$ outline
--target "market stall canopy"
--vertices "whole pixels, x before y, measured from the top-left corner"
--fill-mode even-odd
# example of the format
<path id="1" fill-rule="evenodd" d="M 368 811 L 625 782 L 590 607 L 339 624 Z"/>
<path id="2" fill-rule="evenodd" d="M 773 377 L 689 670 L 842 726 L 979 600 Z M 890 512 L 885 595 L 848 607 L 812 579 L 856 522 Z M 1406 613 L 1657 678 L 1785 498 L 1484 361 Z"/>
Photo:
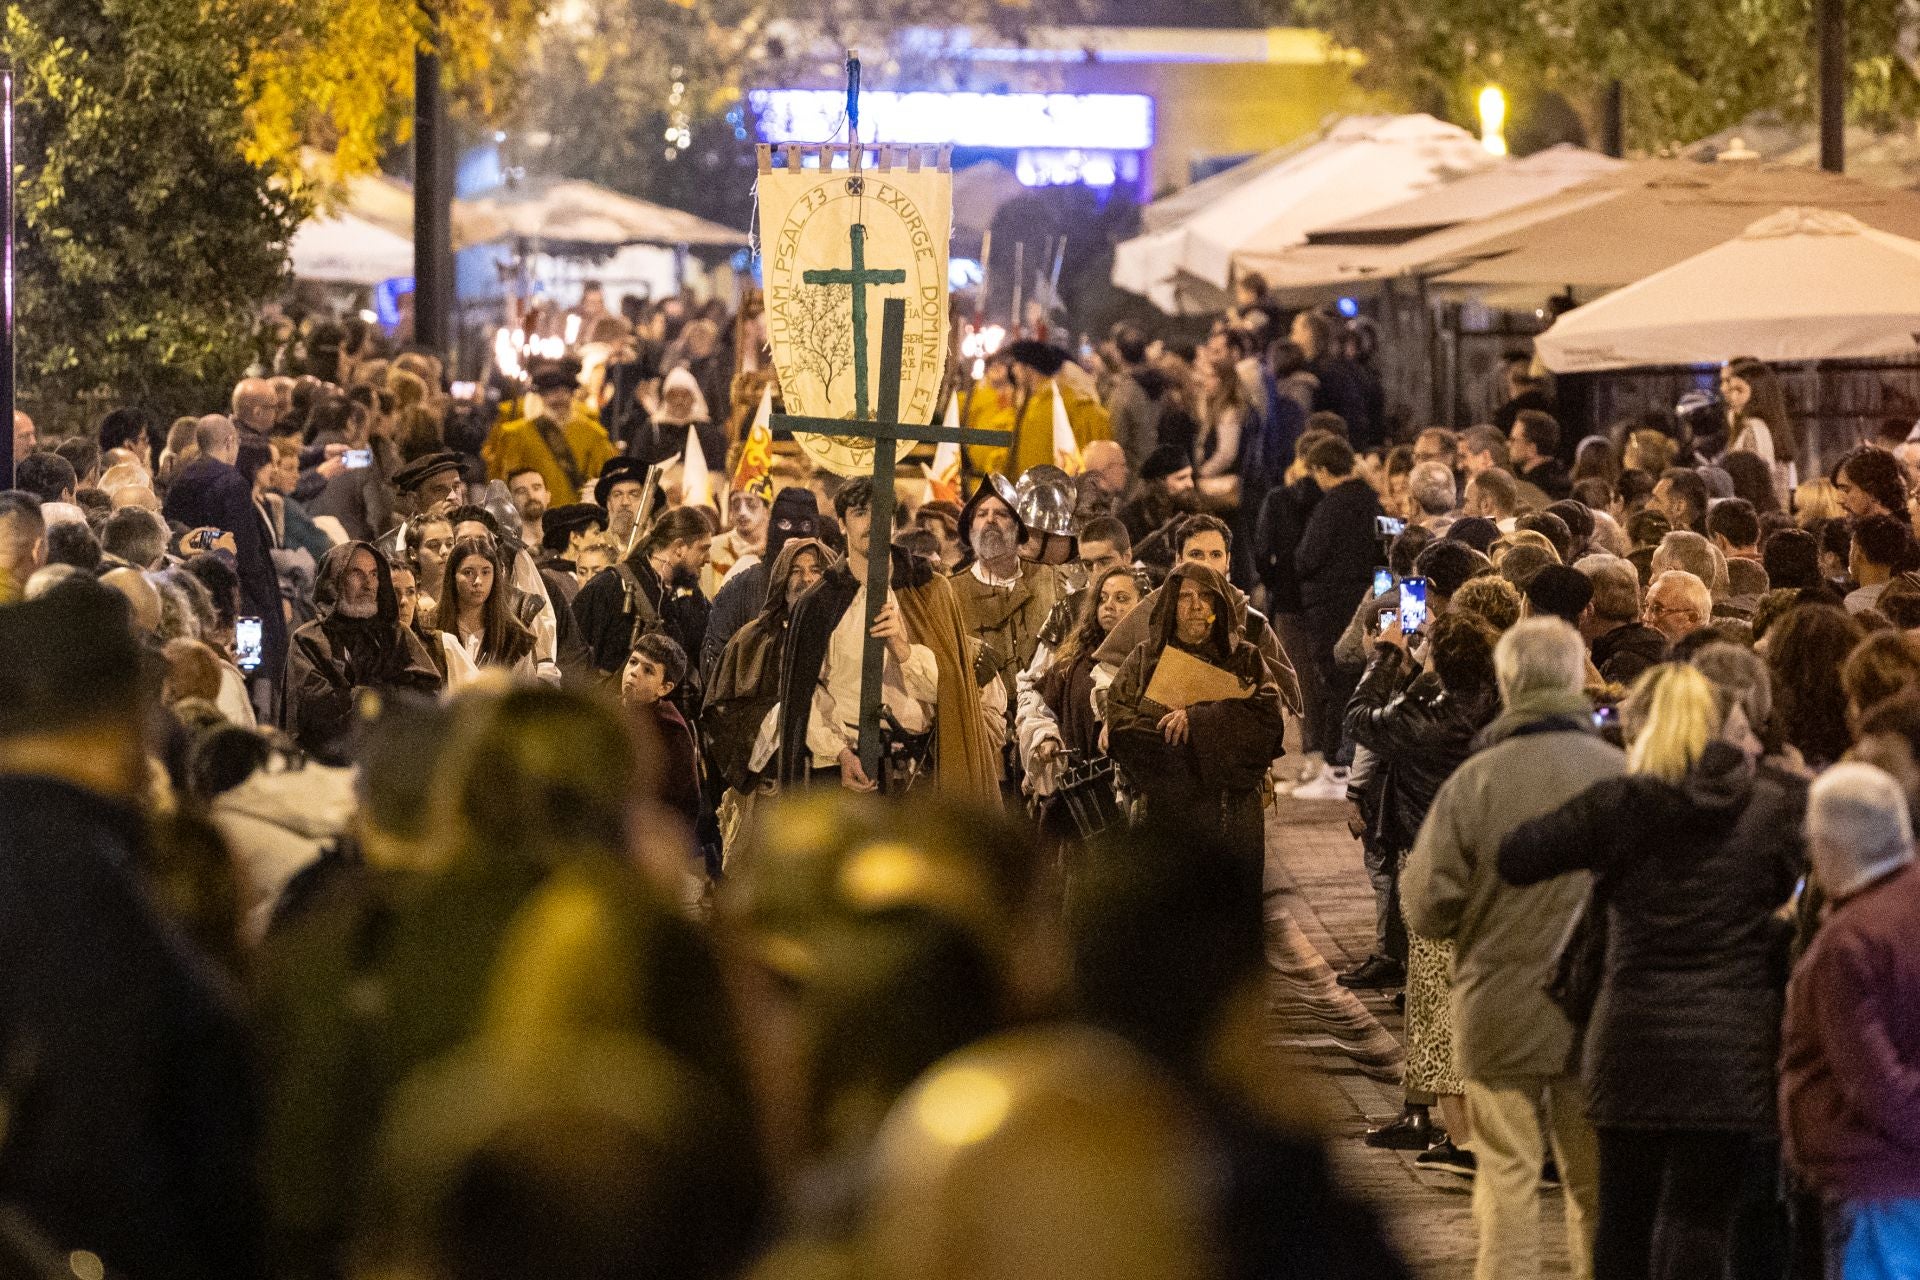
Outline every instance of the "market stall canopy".
<path id="1" fill-rule="evenodd" d="M 346 180 L 333 212 L 338 216 L 374 226 L 411 244 L 414 222 L 412 186 L 400 180 L 378 173 L 357 176 Z M 457 250 L 501 239 L 506 233 L 505 223 L 473 206 L 473 202 L 454 201 L 452 223 L 453 247 Z M 400 275 L 412 275 L 410 265 Z"/>
<path id="2" fill-rule="evenodd" d="M 580 180 L 562 180 L 531 184 L 458 204 L 504 227 L 504 236 L 546 242 L 615 247 L 631 244 L 683 245 L 706 248 L 741 248 L 751 243 L 747 234 L 685 212 L 626 195 Z"/>
<path id="3" fill-rule="evenodd" d="M 1496 165 L 1467 174 L 1413 199 L 1310 231 L 1307 243 L 1271 253 L 1246 252 L 1236 260 L 1241 269 L 1260 272 L 1277 293 L 1343 288 L 1417 272 L 1434 261 L 1448 261 L 1448 246 L 1465 235 L 1477 239 L 1483 227 L 1520 209 L 1537 210 L 1542 217 L 1565 206 L 1543 202 L 1592 179 L 1624 169 L 1625 162 L 1566 144 L 1502 165 Z"/>
<path id="4" fill-rule="evenodd" d="M 310 219 L 298 228 L 288 249 L 294 276 L 308 280 L 371 286 L 389 278 L 411 276 L 414 270 L 412 241 L 349 213 Z"/>
<path id="5" fill-rule="evenodd" d="M 1737 237 L 1565 314 L 1535 342 L 1536 352 L 1550 371 L 1572 373 L 1639 367 L 1718 363 L 1739 354 L 1774 362 L 1913 356 L 1920 327 L 1920 241 L 1877 230 L 1846 214 L 1823 209 L 1788 208 L 1755 222 Z"/>
<path id="6" fill-rule="evenodd" d="M 1457 177 L 1498 163 L 1468 131 L 1425 115 L 1352 117 L 1333 124 L 1311 143 L 1250 161 L 1177 197 L 1183 214 L 1170 220 L 1150 205 L 1142 220 L 1151 230 L 1118 246 L 1112 277 L 1115 286 L 1147 296 L 1165 311 L 1177 311 L 1194 306 L 1193 283 L 1205 290 L 1226 290 L 1239 261 L 1302 244 L 1312 228 L 1395 205 Z"/>
<path id="7" fill-rule="evenodd" d="M 1791 123 L 1772 112 L 1758 112 L 1725 130 L 1694 142 L 1680 151 L 1682 158 L 1708 162 L 1733 162 L 1740 158 L 1811 168 L 1819 165 L 1819 136 L 1815 123 Z M 1846 173 L 1874 185 L 1906 189 L 1920 188 L 1920 134 L 1912 126 L 1882 131 L 1857 124 L 1848 126 L 1845 135 Z"/>
<path id="8" fill-rule="evenodd" d="M 1707 165 L 1681 159 L 1644 160 L 1563 193 L 1574 206 L 1517 227 L 1471 237 L 1453 249 L 1467 264 L 1438 277 L 1447 284 L 1601 292 L 1631 284 L 1739 235 L 1757 219 L 1785 207 L 1815 207 L 1846 213 L 1877 229 L 1920 239 L 1920 195 L 1880 188 L 1842 175 L 1756 162 Z"/>

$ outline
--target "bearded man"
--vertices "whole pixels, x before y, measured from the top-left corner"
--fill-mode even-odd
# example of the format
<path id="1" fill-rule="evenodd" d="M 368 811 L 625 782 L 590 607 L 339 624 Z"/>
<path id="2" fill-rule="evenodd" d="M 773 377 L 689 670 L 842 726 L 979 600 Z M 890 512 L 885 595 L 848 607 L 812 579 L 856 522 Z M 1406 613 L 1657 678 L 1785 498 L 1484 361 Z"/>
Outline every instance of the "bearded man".
<path id="1" fill-rule="evenodd" d="M 637 532 L 636 523 L 645 491 L 646 464 L 631 458 L 617 457 L 607 463 L 594 487 L 593 502 L 606 513 L 608 533 L 615 547 L 623 554 L 629 550 Z"/>
<path id="2" fill-rule="evenodd" d="M 986 659 L 1012 700 L 1016 676 L 1031 664 L 1048 617 L 1066 591 L 1056 569 L 1023 561 L 1018 552 L 1029 533 L 1018 512 L 1014 488 L 1003 477 L 993 474 L 962 509 L 958 531 L 971 559 L 949 577 L 961 606 L 969 635 L 983 643 Z"/>
<path id="3" fill-rule="evenodd" d="M 637 639 L 651 632 L 666 632 L 686 653 L 699 654 L 709 615 L 709 604 L 699 590 L 699 577 L 710 550 L 713 535 L 705 517 L 695 508 L 677 507 L 662 513 L 640 537 L 632 552 L 613 568 L 600 573 L 577 592 L 572 608 L 595 668 L 610 678 L 620 675 Z"/>
<path id="4" fill-rule="evenodd" d="M 315 588 L 316 618 L 296 630 L 291 639 L 286 682 L 286 724 L 289 733 L 306 753 L 329 764 L 347 764 L 347 741 L 353 722 L 356 698 L 362 689 L 380 693 L 439 690 L 443 678 L 417 633 L 400 623 L 400 608 L 387 559 L 369 542 L 348 542 L 329 551 L 319 566 Z"/>

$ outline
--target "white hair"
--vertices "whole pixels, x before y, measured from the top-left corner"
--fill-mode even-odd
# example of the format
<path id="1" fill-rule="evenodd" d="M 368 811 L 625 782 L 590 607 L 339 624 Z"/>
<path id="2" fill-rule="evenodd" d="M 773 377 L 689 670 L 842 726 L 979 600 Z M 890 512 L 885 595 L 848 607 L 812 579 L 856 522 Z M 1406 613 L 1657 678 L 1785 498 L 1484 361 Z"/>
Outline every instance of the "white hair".
<path id="1" fill-rule="evenodd" d="M 1655 578 L 1670 570 L 1683 570 L 1697 577 L 1714 592 L 1724 592 L 1727 588 L 1727 572 L 1724 554 L 1713 542 L 1699 534 L 1684 530 L 1674 530 L 1665 535 L 1651 557 L 1651 572 Z"/>
<path id="2" fill-rule="evenodd" d="M 1671 583 L 1685 593 L 1688 602 L 1701 619 L 1700 625 L 1704 626 L 1712 620 L 1713 604 L 1712 595 L 1705 582 L 1696 575 L 1683 569 L 1669 569 L 1657 574 L 1650 583 L 1647 593 L 1649 598 L 1663 587 Z"/>
<path id="3" fill-rule="evenodd" d="M 1536 617 L 1519 622 L 1502 636 L 1495 650 L 1495 671 L 1504 704 L 1510 705 L 1530 693 L 1579 693 L 1585 684 L 1586 650 L 1578 632 L 1564 620 L 1554 617 Z"/>
<path id="4" fill-rule="evenodd" d="M 1815 780 L 1810 791 L 1806 822 L 1816 876 L 1830 895 L 1839 899 L 1864 888 L 1914 860 L 1914 846 L 1906 798 L 1899 784 L 1883 770 L 1863 763 L 1845 762 L 1828 769 Z"/>

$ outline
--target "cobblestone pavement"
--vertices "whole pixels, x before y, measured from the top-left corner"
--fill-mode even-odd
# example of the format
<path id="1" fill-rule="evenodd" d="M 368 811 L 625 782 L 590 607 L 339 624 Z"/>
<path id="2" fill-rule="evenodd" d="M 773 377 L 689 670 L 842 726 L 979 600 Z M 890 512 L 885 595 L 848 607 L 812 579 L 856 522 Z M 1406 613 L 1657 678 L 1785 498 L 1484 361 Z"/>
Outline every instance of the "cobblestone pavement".
<path id="1" fill-rule="evenodd" d="M 1469 1280 L 1476 1251 L 1468 1181 L 1449 1174 L 1416 1172 L 1412 1154 L 1369 1149 L 1360 1140 L 1367 1123 L 1399 1114 L 1399 1072 L 1403 1023 L 1386 994 L 1348 992 L 1333 981 L 1334 974 L 1366 958 L 1373 934 L 1373 900 L 1357 843 L 1348 833 L 1340 805 L 1283 798 L 1267 814 L 1267 903 L 1269 963 L 1271 967 L 1270 1040 L 1288 1057 L 1327 1127 L 1336 1163 L 1349 1187 L 1375 1205 L 1419 1275 L 1434 1280 Z M 1542 1195 L 1544 1278 L 1567 1276 L 1559 1193 Z"/>

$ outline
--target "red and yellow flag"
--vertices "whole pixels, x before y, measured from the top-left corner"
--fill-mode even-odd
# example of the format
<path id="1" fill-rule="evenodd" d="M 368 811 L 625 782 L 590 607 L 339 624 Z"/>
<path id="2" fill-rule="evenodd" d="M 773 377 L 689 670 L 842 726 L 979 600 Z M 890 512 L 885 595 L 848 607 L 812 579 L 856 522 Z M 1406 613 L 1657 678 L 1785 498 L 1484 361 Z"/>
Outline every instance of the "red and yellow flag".
<path id="1" fill-rule="evenodd" d="M 772 385 L 770 381 L 763 391 L 763 395 L 747 433 L 741 455 L 732 479 L 732 488 L 753 493 L 770 503 L 775 493 L 771 473 L 771 452 L 773 440 L 770 423 L 772 407 Z"/>

